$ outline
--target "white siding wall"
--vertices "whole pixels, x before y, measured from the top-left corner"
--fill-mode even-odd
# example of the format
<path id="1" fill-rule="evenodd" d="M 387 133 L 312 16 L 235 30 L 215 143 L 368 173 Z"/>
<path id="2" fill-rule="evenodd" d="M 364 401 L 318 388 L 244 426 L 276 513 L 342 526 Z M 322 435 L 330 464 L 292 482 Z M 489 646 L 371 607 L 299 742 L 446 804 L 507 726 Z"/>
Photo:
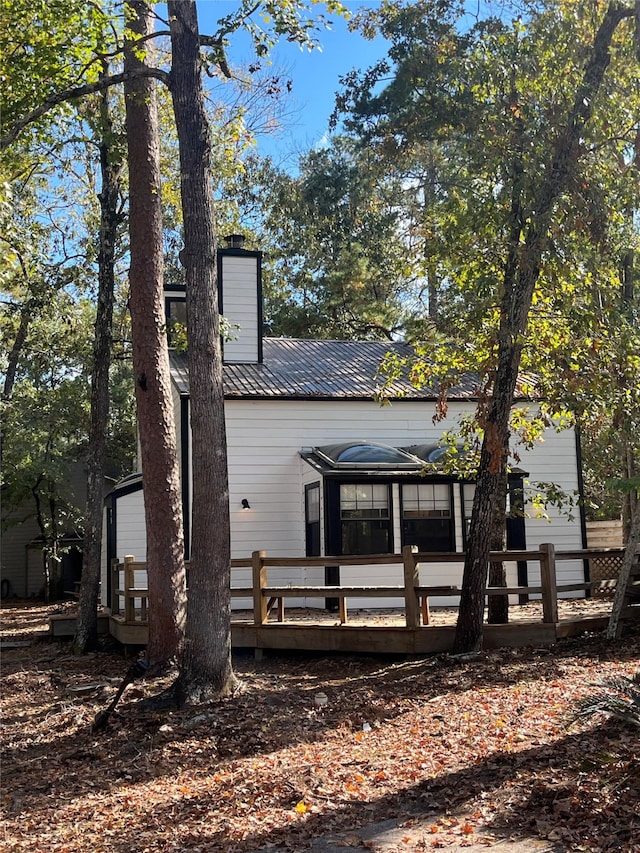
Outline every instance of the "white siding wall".
<path id="1" fill-rule="evenodd" d="M 257 401 L 227 400 L 226 411 L 229 464 L 232 557 L 247 557 L 255 550 L 264 550 L 271 556 L 300 556 L 304 554 L 304 484 L 318 480 L 319 476 L 299 455 L 300 448 L 353 440 L 379 441 L 394 446 L 436 442 L 444 430 L 456 426 L 456 418 L 472 405 L 451 402 L 447 420 L 435 426 L 431 420 L 433 410 L 430 404 L 402 402 L 384 408 L 371 401 Z M 568 489 L 577 488 L 574 432 L 548 432 L 545 442 L 530 451 L 521 451 L 521 467 L 530 472 L 530 482 L 553 480 Z M 138 560 L 145 560 L 143 493 L 137 492 L 119 499 L 117 515 L 117 554 L 120 559 L 126 554 L 134 554 Z M 579 512 L 572 521 L 553 510 L 549 521 L 527 517 L 527 547 L 534 548 L 543 542 L 553 542 L 558 550 L 582 547 Z M 381 566 L 369 568 L 352 567 L 342 569 L 342 583 L 357 585 L 402 583 L 402 566 Z M 460 584 L 462 566 L 444 563 L 421 566 L 421 583 L 428 585 Z M 268 577 L 271 584 L 316 584 L 322 582 L 323 571 L 271 570 Z M 558 580 L 565 582 L 583 579 L 582 561 L 558 564 Z M 395 551 L 401 552 L 398 488 L 393 489 Z M 457 531 L 461 528 L 460 489 L 454 488 L 454 510 Z M 233 586 L 250 586 L 251 573 L 234 571 Z M 529 562 L 529 582 L 539 583 L 538 563 Z M 508 566 L 508 583 L 516 584 L 516 566 Z M 360 601 L 360 606 L 380 606 L 380 600 Z M 324 507 L 321 489 L 321 528 L 324 533 Z M 241 509 L 242 498 L 249 500 L 251 510 Z M 455 603 L 456 599 L 440 599 L 432 604 Z M 234 606 L 248 606 L 249 602 L 237 601 Z M 463 547 L 458 533 L 456 547 Z"/>
<path id="2" fill-rule="evenodd" d="M 224 341 L 224 358 L 226 362 L 245 363 L 256 363 L 258 359 L 259 325 L 257 282 L 258 259 L 253 257 L 222 256 L 222 291 L 223 315 L 230 324 L 239 326 L 240 330 L 232 328 L 233 340 Z"/>
<path id="3" fill-rule="evenodd" d="M 119 562 L 123 562 L 125 556 L 133 555 L 137 562 L 144 562 L 146 558 L 146 534 L 143 491 L 139 490 L 118 497 L 116 501 L 115 515 L 116 523 L 116 552 L 114 556 Z M 103 606 L 111 609 L 111 600 L 107 600 L 110 567 L 107 563 L 107 513 L 105 510 L 103 528 L 101 570 L 101 593 Z M 135 584 L 139 587 L 146 586 L 146 572 L 137 571 L 135 575 Z M 124 602 L 121 598 L 120 606 L 124 608 Z M 123 576 L 121 571 L 120 582 L 123 583 Z"/>
<path id="4" fill-rule="evenodd" d="M 136 562 L 144 562 L 146 558 L 146 538 L 143 493 L 141 489 L 118 498 L 116 512 L 116 528 L 117 532 L 116 547 L 116 554 L 120 562 L 125 556 L 132 555 L 136 558 Z"/>
<path id="5" fill-rule="evenodd" d="M 234 556 L 246 556 L 253 550 L 262 549 L 274 555 L 302 555 L 304 551 L 303 483 L 300 477 L 300 449 L 334 442 L 364 439 L 399 446 L 415 443 L 435 443 L 444 430 L 455 426 L 459 415 L 470 408 L 471 404 L 451 403 L 447 420 L 435 426 L 431 423 L 432 405 L 405 402 L 382 408 L 376 402 L 356 401 L 301 402 L 295 401 L 230 401 L 226 404 L 230 484 L 233 507 L 238 506 L 242 497 L 248 497 L 253 509 L 244 520 L 232 508 L 232 548 Z M 521 451 L 521 467 L 530 472 L 530 481 L 555 480 L 569 489 L 577 488 L 574 432 L 548 432 L 545 442 L 531 451 Z M 581 548 L 581 535 L 578 513 L 572 522 L 554 511 L 549 521 L 527 518 L 527 546 L 536 547 L 542 542 L 553 542 L 557 548 Z M 401 567 L 381 567 L 342 569 L 342 581 L 349 584 L 401 583 Z M 421 569 L 421 582 L 431 585 L 460 584 L 462 568 L 454 564 L 435 564 Z M 558 564 L 558 577 L 565 582 L 582 578 L 582 562 Z M 393 491 L 395 551 L 399 552 L 401 543 L 398 514 L 399 496 Z M 457 487 L 454 491 L 456 526 L 460 530 L 460 496 Z M 531 584 L 539 580 L 538 565 L 532 562 L 529 567 Z M 516 583 L 516 565 L 508 567 L 508 583 Z M 290 582 L 273 576 L 272 583 Z M 375 606 L 373 601 L 361 606 Z"/>
<path id="6" fill-rule="evenodd" d="M 527 505 L 526 537 L 527 547 L 533 549 L 546 542 L 554 543 L 557 551 L 578 549 L 582 547 L 579 506 L 575 506 L 571 511 L 574 520 L 567 519 L 567 510 L 562 511 L 555 507 L 548 507 L 545 512 L 548 518 L 536 517 L 536 511 L 531 504 L 531 500 L 538 490 L 537 483 L 552 482 L 560 485 L 568 492 L 577 492 L 579 486 L 576 459 L 575 433 L 572 429 L 558 433 L 548 429 L 544 440 L 524 455 L 521 465 L 530 475 L 525 486 L 525 494 L 529 501 Z M 569 583 L 585 581 L 583 560 L 557 562 L 557 573 L 559 582 Z M 540 571 L 538 562 L 529 562 L 529 583 L 534 585 L 540 582 Z M 579 593 L 571 592 L 569 596 L 574 597 Z"/>

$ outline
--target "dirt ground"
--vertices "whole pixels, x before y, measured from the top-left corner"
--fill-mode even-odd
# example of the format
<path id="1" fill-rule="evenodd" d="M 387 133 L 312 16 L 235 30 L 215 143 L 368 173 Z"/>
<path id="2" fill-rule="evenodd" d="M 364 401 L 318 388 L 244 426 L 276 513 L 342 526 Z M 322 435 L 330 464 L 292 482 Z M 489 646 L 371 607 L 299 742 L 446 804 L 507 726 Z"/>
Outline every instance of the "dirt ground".
<path id="1" fill-rule="evenodd" d="M 602 715 L 571 725 L 575 702 L 596 690 L 599 681 L 640 672 L 640 629 L 630 626 L 620 641 L 608 642 L 600 635 L 586 635 L 546 648 L 492 650 L 474 661 L 456 662 L 444 655 L 418 659 L 288 654 L 266 657 L 258 663 L 247 653 L 233 660 L 244 689 L 232 699 L 173 712 L 155 713 L 141 710 L 137 700 L 159 690 L 162 684 L 138 682 L 128 688 L 105 732 L 92 733 L 93 717 L 110 702 L 131 661 L 108 639 L 100 652 L 77 659 L 64 641 L 51 641 L 46 634 L 47 607 L 16 601 L 2 608 L 2 763 L 3 851 L 121 853 L 200 851 L 204 853 L 333 853 L 369 850 L 377 853 L 491 847 L 499 851 L 613 851 L 640 853 L 640 729 Z"/>

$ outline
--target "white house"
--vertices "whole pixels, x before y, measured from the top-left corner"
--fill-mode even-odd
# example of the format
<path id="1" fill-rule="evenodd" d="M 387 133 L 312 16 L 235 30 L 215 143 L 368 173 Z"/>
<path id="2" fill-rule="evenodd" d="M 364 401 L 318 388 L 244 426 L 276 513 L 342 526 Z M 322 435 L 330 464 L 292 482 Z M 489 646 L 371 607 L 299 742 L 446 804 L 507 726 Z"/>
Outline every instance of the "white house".
<path id="1" fill-rule="evenodd" d="M 228 322 L 240 328 L 236 339 L 224 343 L 224 364 L 232 557 L 247 557 L 255 550 L 264 550 L 272 557 L 399 553 L 405 544 L 416 544 L 421 551 L 463 551 L 473 498 L 474 484 L 440 472 L 424 475 L 424 463 L 437 459 L 440 436 L 475 406 L 472 381 L 451 392 L 447 420 L 434 424 L 435 391 L 414 389 L 407 380 L 397 380 L 388 391 L 393 403 L 383 407 L 373 397 L 381 381 L 375 375 L 386 351 L 408 354 L 408 347 L 400 343 L 262 338 L 261 253 L 243 250 L 240 239 L 219 252 L 220 307 Z M 543 542 L 553 542 L 559 550 L 586 547 L 583 518 L 570 519 L 551 508 L 548 519 L 534 517 L 528 497 L 531 482 L 551 480 L 569 492 L 581 492 L 579 443 L 573 428 L 559 432 L 549 429 L 542 442 L 531 450 L 520 449 L 520 468 L 509 477 L 512 506 L 524 504 L 525 514 L 515 512 L 508 522 L 508 547 L 535 548 Z M 107 500 L 107 559 L 134 554 L 138 560 L 146 559 L 142 477 L 136 474 L 116 487 Z M 270 570 L 269 584 L 307 585 L 339 582 L 350 585 L 399 584 L 401 567 L 339 567 L 335 559 L 324 569 Z M 192 457 L 189 424 L 189 385 L 186 354 L 171 350 L 170 357 L 181 469 L 186 540 L 189 536 Z M 421 568 L 421 583 L 432 585 L 459 584 L 461 567 L 453 563 L 430 564 Z M 509 568 L 509 584 L 539 583 L 538 563 L 520 563 Z M 585 581 L 582 560 L 558 563 L 558 582 Z M 167 317 L 180 318 L 185 294 L 176 289 L 167 292 Z M 248 572 L 233 577 L 233 586 L 251 586 Z M 382 605 L 378 599 L 358 602 L 362 607 Z M 105 560 L 103 589 L 109 588 Z M 248 606 L 247 601 L 234 601 L 234 607 Z M 309 606 L 318 606 L 319 599 L 310 599 Z"/>

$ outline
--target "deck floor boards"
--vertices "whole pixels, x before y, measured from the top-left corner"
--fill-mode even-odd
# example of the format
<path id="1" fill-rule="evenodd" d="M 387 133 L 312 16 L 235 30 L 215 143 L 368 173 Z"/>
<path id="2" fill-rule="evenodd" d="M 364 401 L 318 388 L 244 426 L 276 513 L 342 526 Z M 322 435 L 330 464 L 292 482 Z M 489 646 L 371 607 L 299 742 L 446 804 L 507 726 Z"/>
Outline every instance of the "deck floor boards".
<path id="1" fill-rule="evenodd" d="M 266 625 L 254 625 L 252 611 L 233 611 L 232 616 L 232 645 L 237 648 L 365 653 L 425 654 L 445 652 L 452 648 L 457 608 L 432 608 L 430 625 L 417 628 L 406 628 L 402 610 L 350 610 L 348 623 L 341 626 L 338 614 L 323 610 L 291 608 L 285 611 L 285 622 L 277 622 L 274 613 Z M 555 624 L 542 623 L 542 602 L 510 606 L 510 621 L 508 625 L 485 625 L 484 636 L 485 649 L 506 646 L 516 647 L 554 643 L 560 638 L 574 636 L 585 631 L 600 631 L 606 628 L 611 607 L 611 599 L 562 599 L 558 601 L 559 621 Z M 125 645 L 145 645 L 147 638 L 147 625 L 126 624 L 123 619 L 111 617 L 111 634 Z"/>

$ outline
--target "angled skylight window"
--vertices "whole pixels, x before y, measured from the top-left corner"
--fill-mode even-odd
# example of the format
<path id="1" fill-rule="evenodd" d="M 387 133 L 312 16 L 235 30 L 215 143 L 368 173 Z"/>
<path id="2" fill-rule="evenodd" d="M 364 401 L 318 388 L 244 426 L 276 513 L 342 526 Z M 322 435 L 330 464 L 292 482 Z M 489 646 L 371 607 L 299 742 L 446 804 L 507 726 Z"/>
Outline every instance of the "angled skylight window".
<path id="1" fill-rule="evenodd" d="M 458 445 L 454 448 L 447 445 L 433 445 L 421 444 L 401 448 L 401 450 L 416 457 L 424 462 L 434 464 L 444 462 L 449 455 L 456 455 L 463 456 L 467 452 L 462 445 Z"/>
<path id="2" fill-rule="evenodd" d="M 333 467 L 355 468 L 360 467 L 369 469 L 374 468 L 415 469 L 422 464 L 420 459 L 401 449 L 377 443 L 361 441 L 328 445 L 314 448 L 314 452 L 327 463 Z"/>

